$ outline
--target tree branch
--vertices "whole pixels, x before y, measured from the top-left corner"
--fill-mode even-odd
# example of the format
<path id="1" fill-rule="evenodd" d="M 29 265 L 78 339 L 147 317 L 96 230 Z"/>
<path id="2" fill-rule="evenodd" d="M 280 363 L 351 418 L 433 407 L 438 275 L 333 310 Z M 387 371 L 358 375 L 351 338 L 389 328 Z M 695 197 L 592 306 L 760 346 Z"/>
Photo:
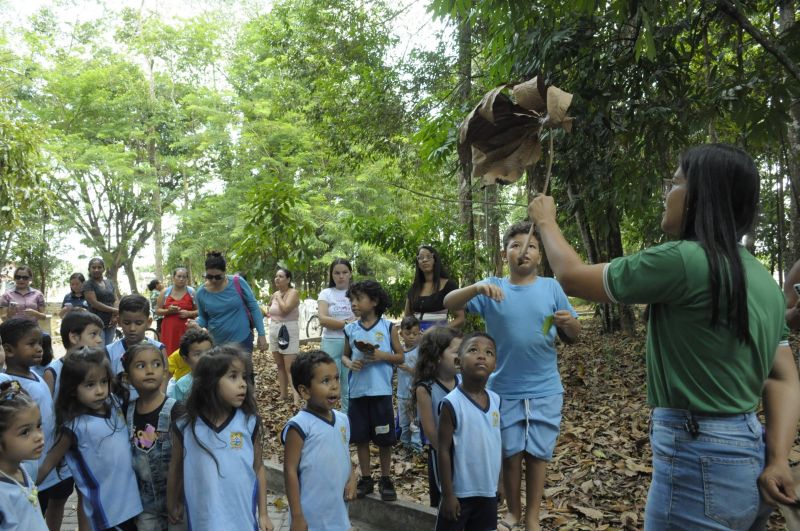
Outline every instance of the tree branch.
<path id="1" fill-rule="evenodd" d="M 721 11 L 726 14 L 735 21 L 757 42 L 783 66 L 800 83 L 800 67 L 787 55 L 782 46 L 772 41 L 750 22 L 745 15 L 741 13 L 733 3 L 729 0 L 717 0 L 717 4 Z"/>

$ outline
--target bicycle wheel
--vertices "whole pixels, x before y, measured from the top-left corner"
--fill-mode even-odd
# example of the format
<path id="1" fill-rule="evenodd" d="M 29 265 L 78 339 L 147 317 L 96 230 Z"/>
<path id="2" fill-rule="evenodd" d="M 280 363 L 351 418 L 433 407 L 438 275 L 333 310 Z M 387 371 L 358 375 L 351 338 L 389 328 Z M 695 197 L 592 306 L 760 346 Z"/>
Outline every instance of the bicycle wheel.
<path id="1" fill-rule="evenodd" d="M 306 334 L 308 338 L 316 338 L 321 336 L 321 326 L 318 315 L 314 314 L 309 319 L 306 324 Z"/>

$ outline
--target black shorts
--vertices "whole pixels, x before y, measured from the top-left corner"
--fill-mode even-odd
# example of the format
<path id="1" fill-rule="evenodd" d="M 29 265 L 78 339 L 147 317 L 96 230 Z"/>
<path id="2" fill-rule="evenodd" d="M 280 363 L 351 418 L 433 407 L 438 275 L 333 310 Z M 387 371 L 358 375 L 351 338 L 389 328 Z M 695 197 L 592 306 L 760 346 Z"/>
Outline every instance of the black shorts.
<path id="1" fill-rule="evenodd" d="M 445 519 L 440 510 L 437 518 L 435 531 L 481 531 L 496 530 L 497 526 L 497 497 L 468 497 L 466 498 L 459 498 L 460 510 L 460 516 L 458 520 L 454 521 Z"/>
<path id="2" fill-rule="evenodd" d="M 350 442 L 355 444 L 368 442 L 372 441 L 376 446 L 383 447 L 393 446 L 396 442 L 396 438 L 394 422 L 394 413 L 391 395 L 373 396 L 354 398 L 349 399 L 348 416 L 350 421 L 351 433 Z"/>
<path id="3" fill-rule="evenodd" d="M 70 477 L 59 482 L 45 490 L 39 491 L 38 496 L 39 504 L 43 514 L 45 513 L 51 499 L 52 500 L 67 500 L 73 491 L 74 485 L 74 480 Z"/>

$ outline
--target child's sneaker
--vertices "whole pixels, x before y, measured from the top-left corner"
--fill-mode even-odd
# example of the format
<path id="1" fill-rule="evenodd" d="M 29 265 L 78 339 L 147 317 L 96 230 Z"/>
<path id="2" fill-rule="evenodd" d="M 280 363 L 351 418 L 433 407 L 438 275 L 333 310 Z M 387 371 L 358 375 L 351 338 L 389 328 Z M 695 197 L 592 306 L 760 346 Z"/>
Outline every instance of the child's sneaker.
<path id="1" fill-rule="evenodd" d="M 364 477 L 362 476 L 357 483 L 357 498 L 363 498 L 367 495 L 373 493 L 374 489 L 374 484 L 373 480 L 371 476 Z"/>
<path id="2" fill-rule="evenodd" d="M 380 494 L 383 501 L 395 501 L 397 498 L 396 492 L 392 481 L 389 476 L 381 476 L 379 483 L 378 489 Z"/>

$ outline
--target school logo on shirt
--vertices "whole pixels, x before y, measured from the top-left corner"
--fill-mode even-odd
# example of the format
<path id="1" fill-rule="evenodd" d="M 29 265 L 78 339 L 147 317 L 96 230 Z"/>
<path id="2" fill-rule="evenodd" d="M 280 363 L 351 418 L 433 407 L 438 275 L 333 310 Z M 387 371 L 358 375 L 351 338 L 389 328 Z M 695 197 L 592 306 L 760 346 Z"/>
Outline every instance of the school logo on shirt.
<path id="1" fill-rule="evenodd" d="M 381 343 L 384 341 L 385 337 L 384 333 L 379 331 L 374 334 L 376 342 Z"/>
<path id="2" fill-rule="evenodd" d="M 492 426 L 494 427 L 498 427 L 500 422 L 499 412 L 497 411 L 493 411 L 492 414 Z"/>
<path id="3" fill-rule="evenodd" d="M 346 443 L 347 442 L 346 435 L 346 429 L 343 425 L 340 429 L 342 438 L 342 441 Z"/>
<path id="4" fill-rule="evenodd" d="M 230 445 L 232 449 L 243 449 L 243 436 L 242 432 L 232 432 L 230 436 Z"/>

